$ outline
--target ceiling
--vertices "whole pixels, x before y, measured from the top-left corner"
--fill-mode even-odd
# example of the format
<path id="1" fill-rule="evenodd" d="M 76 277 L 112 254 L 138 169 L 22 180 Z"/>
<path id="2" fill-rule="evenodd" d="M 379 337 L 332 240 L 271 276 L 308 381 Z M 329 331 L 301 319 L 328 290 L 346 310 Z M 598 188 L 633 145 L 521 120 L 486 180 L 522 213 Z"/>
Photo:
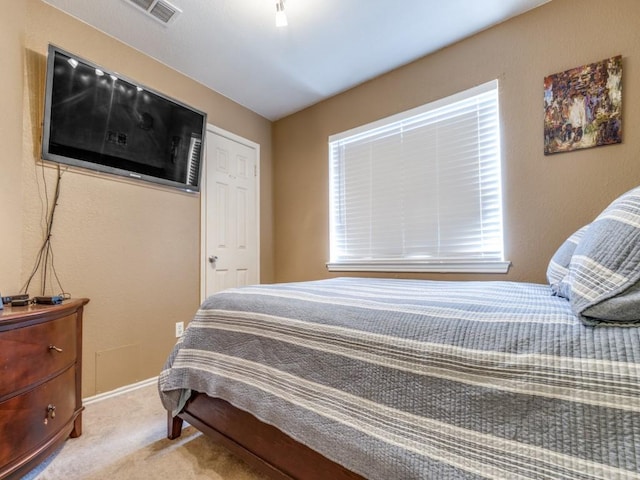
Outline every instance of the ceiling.
<path id="1" fill-rule="evenodd" d="M 181 10 L 168 24 L 162 23 L 128 0 L 44 0 L 44 1 L 167 65 L 270 120 L 281 118 L 538 6 L 551 0 L 285 0 L 286 27 L 275 27 L 275 0 L 164 0 Z"/>

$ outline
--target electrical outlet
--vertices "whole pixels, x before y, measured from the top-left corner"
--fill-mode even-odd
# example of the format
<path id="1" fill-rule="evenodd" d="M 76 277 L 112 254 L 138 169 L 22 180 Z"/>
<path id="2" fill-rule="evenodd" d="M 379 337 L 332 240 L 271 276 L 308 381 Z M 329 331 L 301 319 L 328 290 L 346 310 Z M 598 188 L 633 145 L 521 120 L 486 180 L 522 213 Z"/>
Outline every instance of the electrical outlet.
<path id="1" fill-rule="evenodd" d="M 176 322 L 175 327 L 175 332 L 176 338 L 177 338 L 181 337 L 184 332 L 184 322 Z"/>

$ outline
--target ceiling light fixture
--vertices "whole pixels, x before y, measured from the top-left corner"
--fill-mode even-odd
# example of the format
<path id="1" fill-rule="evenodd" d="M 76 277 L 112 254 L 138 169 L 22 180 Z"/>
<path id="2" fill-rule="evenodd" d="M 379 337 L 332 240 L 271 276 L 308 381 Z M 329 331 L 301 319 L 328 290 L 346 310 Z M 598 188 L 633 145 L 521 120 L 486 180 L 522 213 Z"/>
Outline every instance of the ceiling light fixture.
<path id="1" fill-rule="evenodd" d="M 284 11 L 284 0 L 276 0 L 276 27 L 283 27 L 288 25 L 288 23 L 285 12 Z"/>

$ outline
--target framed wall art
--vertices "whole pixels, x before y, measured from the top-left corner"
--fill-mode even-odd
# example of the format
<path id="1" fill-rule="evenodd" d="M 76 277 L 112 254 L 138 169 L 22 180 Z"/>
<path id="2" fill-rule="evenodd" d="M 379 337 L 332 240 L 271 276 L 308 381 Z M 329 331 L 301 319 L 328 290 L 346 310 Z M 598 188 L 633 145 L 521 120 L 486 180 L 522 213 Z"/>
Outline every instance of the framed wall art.
<path id="1" fill-rule="evenodd" d="M 622 56 L 617 56 L 544 77 L 544 155 L 618 143 L 622 142 Z"/>

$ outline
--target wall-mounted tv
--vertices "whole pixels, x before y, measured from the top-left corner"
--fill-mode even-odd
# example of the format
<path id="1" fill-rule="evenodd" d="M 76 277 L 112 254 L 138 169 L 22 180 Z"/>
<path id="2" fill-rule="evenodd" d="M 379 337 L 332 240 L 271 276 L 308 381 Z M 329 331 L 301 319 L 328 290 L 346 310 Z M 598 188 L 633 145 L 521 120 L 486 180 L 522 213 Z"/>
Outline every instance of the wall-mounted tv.
<path id="1" fill-rule="evenodd" d="M 43 159 L 64 164 L 156 183 L 193 192 L 199 191 L 201 166 L 204 153 L 204 137 L 206 130 L 206 114 L 50 44 L 47 63 L 42 152 Z"/>

